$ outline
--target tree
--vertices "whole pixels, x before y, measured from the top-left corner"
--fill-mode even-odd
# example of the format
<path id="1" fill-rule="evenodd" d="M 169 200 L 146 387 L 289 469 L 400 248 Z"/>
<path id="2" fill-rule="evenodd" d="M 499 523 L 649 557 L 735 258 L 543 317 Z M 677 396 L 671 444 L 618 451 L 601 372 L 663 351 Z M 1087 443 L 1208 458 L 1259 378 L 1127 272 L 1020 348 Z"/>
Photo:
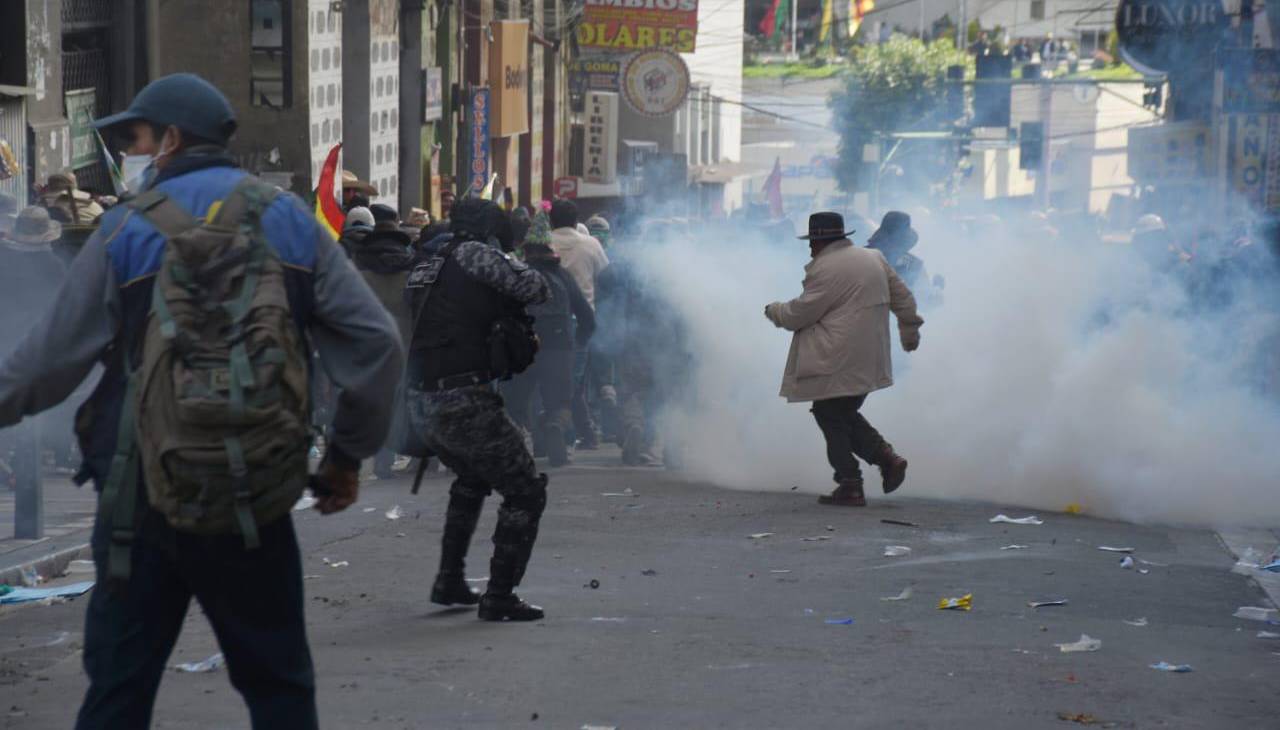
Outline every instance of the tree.
<path id="1" fill-rule="evenodd" d="M 832 95 L 829 102 L 839 135 L 837 179 L 842 189 L 848 191 L 869 189 L 878 171 L 862 163 L 864 145 L 878 142 L 878 134 L 893 132 L 949 130 L 957 120 L 947 109 L 946 69 L 951 66 L 964 66 L 971 75 L 972 60 L 945 37 L 928 44 L 917 39 L 895 34 L 886 42 L 857 49 L 845 89 Z M 902 183 L 927 187 L 948 178 L 954 170 L 954 152 L 939 155 L 939 143 L 905 145 L 894 157 L 904 172 Z"/>

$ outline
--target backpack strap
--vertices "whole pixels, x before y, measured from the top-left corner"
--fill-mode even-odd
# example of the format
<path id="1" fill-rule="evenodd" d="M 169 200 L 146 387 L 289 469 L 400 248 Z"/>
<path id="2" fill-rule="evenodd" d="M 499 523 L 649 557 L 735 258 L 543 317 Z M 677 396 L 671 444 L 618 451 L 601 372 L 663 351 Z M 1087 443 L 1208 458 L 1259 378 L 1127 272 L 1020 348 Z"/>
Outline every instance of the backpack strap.
<path id="1" fill-rule="evenodd" d="M 162 234 L 169 240 L 200 225 L 200 221 L 185 210 L 162 191 L 153 188 L 127 202 L 128 207 L 138 212 Z"/>
<path id="2" fill-rule="evenodd" d="M 248 225 L 257 226 L 261 215 L 282 191 L 278 188 L 251 175 L 246 175 L 237 184 L 223 202 L 214 219 L 208 222 L 231 227 Z"/>
<path id="3" fill-rule="evenodd" d="M 134 401 L 141 372 L 131 367 L 130 358 L 125 347 L 124 355 L 125 371 L 128 375 L 118 428 L 116 448 L 112 460 L 108 478 L 102 490 L 99 510 L 100 518 L 104 519 L 108 534 L 108 560 L 107 571 L 109 582 L 128 582 L 131 572 L 132 546 L 135 534 L 136 519 L 135 512 L 139 476 L 139 455 L 136 443 Z"/>

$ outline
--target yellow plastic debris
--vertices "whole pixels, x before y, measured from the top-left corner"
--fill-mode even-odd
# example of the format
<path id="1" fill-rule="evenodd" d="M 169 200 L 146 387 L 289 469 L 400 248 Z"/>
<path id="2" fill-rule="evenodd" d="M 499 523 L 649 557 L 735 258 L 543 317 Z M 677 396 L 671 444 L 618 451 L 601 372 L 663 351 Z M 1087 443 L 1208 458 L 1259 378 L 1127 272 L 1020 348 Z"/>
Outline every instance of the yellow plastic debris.
<path id="1" fill-rule="evenodd" d="M 1081 505 L 1077 503 L 1070 503 L 1065 507 L 1064 511 L 1069 514 L 1078 515 L 1083 513 L 1083 509 Z"/>
<path id="2" fill-rule="evenodd" d="M 958 598 L 942 598 L 937 607 L 941 610 L 951 609 L 958 610 L 970 611 L 972 607 L 972 594 L 967 594 Z"/>

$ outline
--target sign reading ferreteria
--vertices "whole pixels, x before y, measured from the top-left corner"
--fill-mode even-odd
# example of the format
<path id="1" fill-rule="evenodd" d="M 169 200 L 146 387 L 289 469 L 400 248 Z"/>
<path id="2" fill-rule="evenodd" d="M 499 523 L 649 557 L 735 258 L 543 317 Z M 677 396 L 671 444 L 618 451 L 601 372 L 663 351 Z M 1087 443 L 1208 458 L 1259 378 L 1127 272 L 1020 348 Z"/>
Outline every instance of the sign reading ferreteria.
<path id="1" fill-rule="evenodd" d="M 680 56 L 667 50 L 650 50 L 636 53 L 627 60 L 622 72 L 621 83 L 623 96 L 630 107 L 635 111 L 646 116 L 659 117 L 668 116 L 677 110 L 686 98 L 690 83 L 688 67 Z"/>
<path id="2" fill-rule="evenodd" d="M 1122 0 L 1117 8 L 1116 23 L 1120 54 L 1127 63 L 1146 75 L 1175 74 L 1184 69 L 1205 66 L 1229 30 L 1229 18 L 1221 0 Z"/>
<path id="3" fill-rule="evenodd" d="M 685 53 L 694 52 L 696 43 L 698 0 L 585 0 L 583 19 L 576 32 L 579 47 L 596 48 L 625 52 L 655 48 L 666 48 Z"/>
<path id="4" fill-rule="evenodd" d="M 527 132 L 529 128 L 527 102 L 529 71 L 529 20 L 493 20 L 491 27 L 493 40 L 489 49 L 489 86 L 493 90 L 490 133 L 495 137 L 504 137 Z"/>

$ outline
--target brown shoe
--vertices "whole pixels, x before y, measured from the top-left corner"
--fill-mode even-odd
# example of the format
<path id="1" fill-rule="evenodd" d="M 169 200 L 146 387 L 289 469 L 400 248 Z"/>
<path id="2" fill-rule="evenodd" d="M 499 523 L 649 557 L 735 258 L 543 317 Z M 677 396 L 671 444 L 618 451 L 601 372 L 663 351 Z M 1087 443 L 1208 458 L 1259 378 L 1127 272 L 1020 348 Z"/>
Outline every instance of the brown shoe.
<path id="1" fill-rule="evenodd" d="M 855 480 L 842 480 L 830 495 L 821 495 L 818 499 L 819 504 L 840 506 L 863 507 L 867 505 L 863 490 L 863 483 L 860 478 Z"/>
<path id="2" fill-rule="evenodd" d="M 891 446 L 886 444 L 879 463 L 879 467 L 882 477 L 882 487 L 885 494 L 889 494 L 895 491 L 904 483 L 908 462 L 896 453 Z"/>

